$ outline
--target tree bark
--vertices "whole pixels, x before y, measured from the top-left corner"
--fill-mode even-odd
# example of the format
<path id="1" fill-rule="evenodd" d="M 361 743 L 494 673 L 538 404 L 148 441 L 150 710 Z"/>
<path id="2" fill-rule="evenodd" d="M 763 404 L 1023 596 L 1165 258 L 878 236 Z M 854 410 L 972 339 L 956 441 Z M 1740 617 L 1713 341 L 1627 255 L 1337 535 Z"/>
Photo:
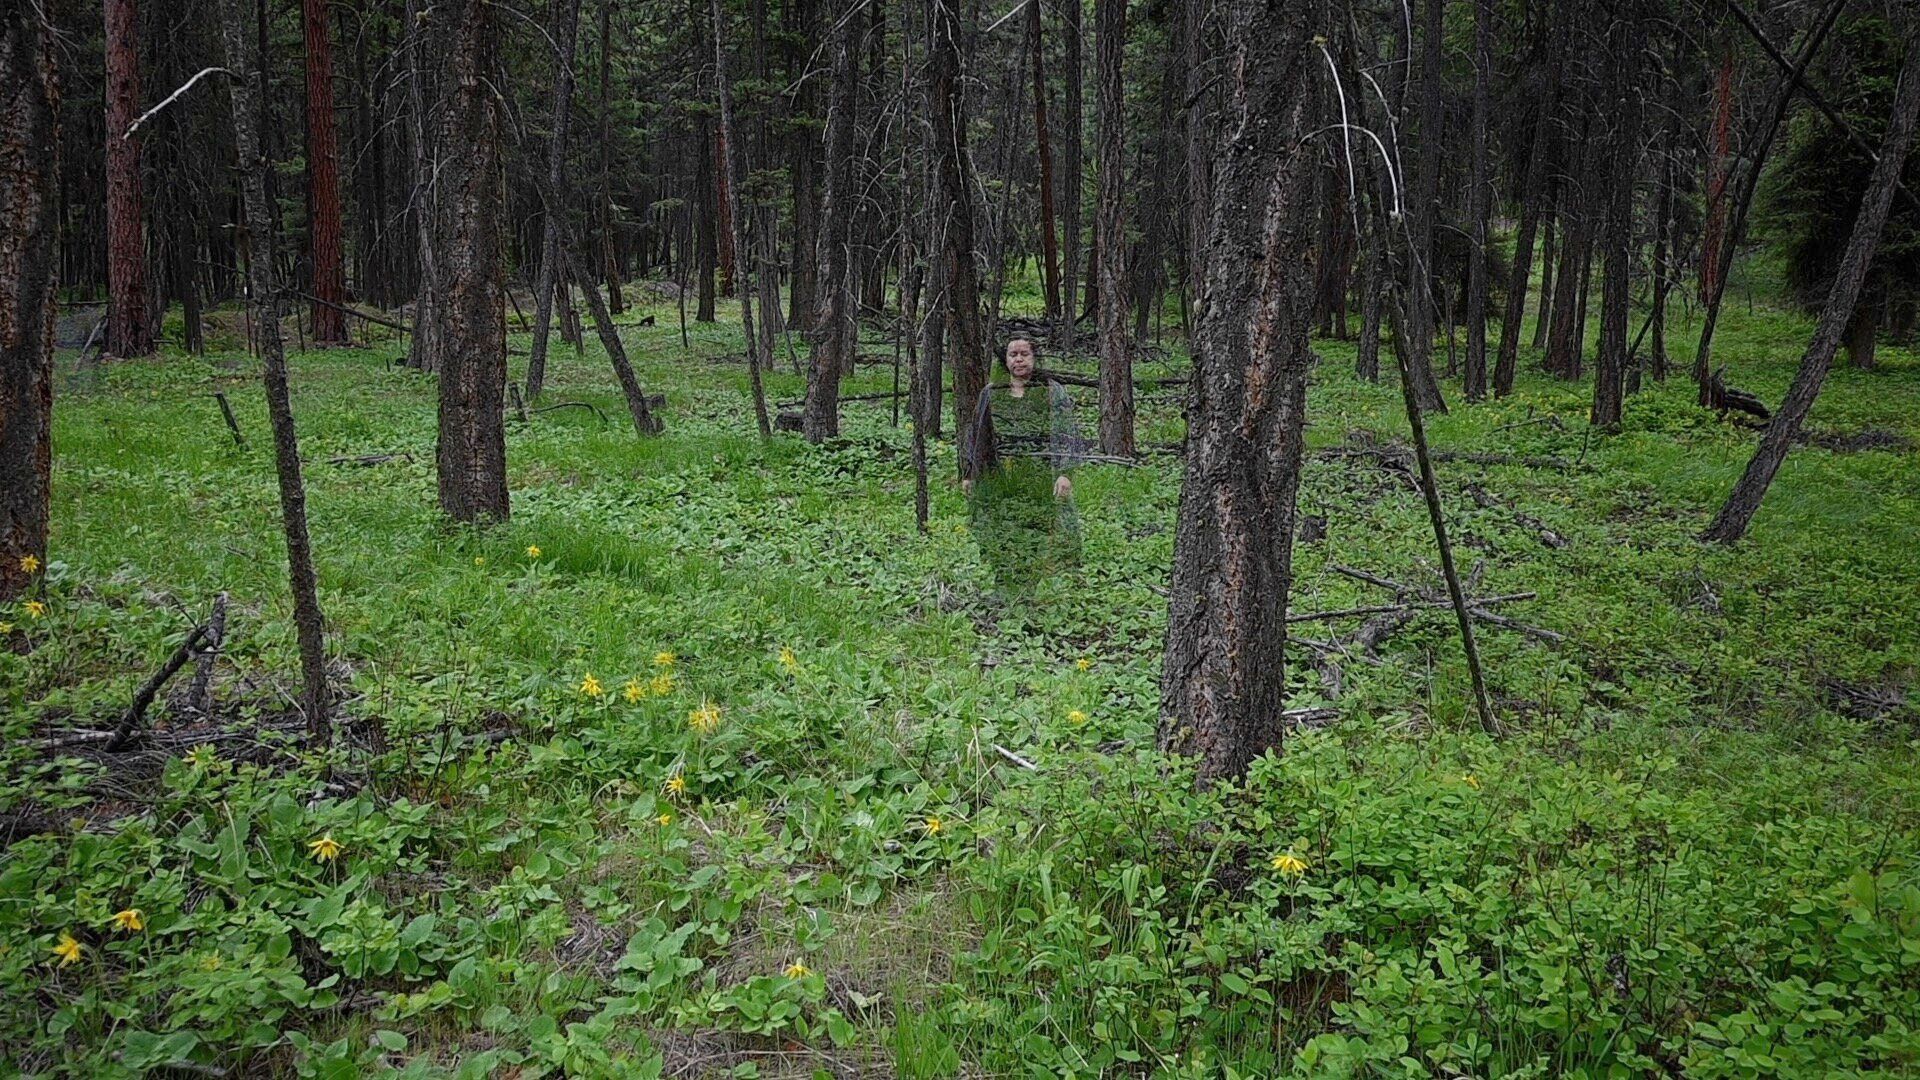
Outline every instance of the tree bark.
<path id="1" fill-rule="evenodd" d="M 696 124 L 695 169 L 695 274 L 697 294 L 696 322 L 716 322 L 716 294 L 715 281 L 718 251 L 716 194 L 717 188 L 713 173 L 713 157 L 708 149 L 714 144 L 708 121 L 703 115 Z"/>
<path id="2" fill-rule="evenodd" d="M 439 424 L 437 464 L 440 509 L 456 521 L 480 524 L 509 517 L 504 428 L 506 361 L 500 224 L 503 218 L 497 103 L 492 87 L 497 59 L 497 32 L 489 0 L 462 0 L 450 54 L 449 87 L 439 138 L 440 146 L 461 148 L 440 162 L 436 235 L 441 277 L 434 305 L 438 316 Z"/>
<path id="3" fill-rule="evenodd" d="M 1123 67 L 1126 31 L 1126 0 L 1095 0 L 1098 90 L 1097 235 L 1095 253 L 1099 268 L 1100 442 L 1103 454 L 1131 457 L 1134 450 L 1134 411 L 1131 358 L 1126 326 L 1126 245 L 1124 207 L 1125 128 Z"/>
<path id="4" fill-rule="evenodd" d="M 849 246 L 854 205 L 853 162 L 857 99 L 856 30 L 859 25 L 856 8 L 840 15 L 834 35 L 832 85 L 826 136 L 826 190 L 822 207 L 817 268 L 818 307 L 812 322 L 810 362 L 803 413 L 803 434 L 815 444 L 838 434 L 838 402 L 841 373 L 851 368 L 857 336 L 852 304 Z"/>
<path id="5" fill-rule="evenodd" d="M 1429 359 L 1437 321 L 1434 303 L 1433 235 L 1440 218 L 1439 181 L 1442 156 L 1445 152 L 1443 100 L 1444 90 L 1442 59 L 1445 0 L 1427 0 L 1421 45 L 1420 144 L 1413 189 L 1412 208 L 1416 225 L 1413 239 L 1416 249 L 1410 268 L 1412 277 L 1407 335 L 1411 352 L 1405 358 L 1405 377 L 1411 379 L 1421 411 L 1446 413 L 1447 408 Z"/>
<path id="6" fill-rule="evenodd" d="M 1318 149 L 1307 136 L 1319 122 L 1316 101 L 1323 71 L 1311 37 L 1324 24 L 1325 4 L 1318 0 L 1289 4 L 1230 0 L 1227 129 L 1214 155 L 1205 294 L 1198 318 L 1183 482 L 1178 510 L 1160 710 L 1159 742 L 1163 750 L 1196 758 L 1200 783 L 1239 778 L 1255 758 L 1280 744 L 1285 691 L 1283 660 L 1294 510 L 1303 453 L 1311 312 L 1314 175 Z"/>
<path id="7" fill-rule="evenodd" d="M 1539 301 L 1531 344 L 1534 349 L 1545 349 L 1553 310 L 1553 300 L 1555 293 L 1556 244 L 1559 214 L 1555 196 L 1543 190 L 1542 214 L 1544 218 L 1541 246 L 1541 286 L 1539 292 Z"/>
<path id="8" fill-rule="evenodd" d="M 1187 184 L 1186 261 L 1183 272 L 1191 313 L 1203 303 L 1201 292 L 1205 278 L 1206 253 L 1203 249 L 1210 203 L 1210 175 L 1212 142 L 1211 113 L 1207 63 L 1211 55 L 1207 47 L 1208 13 L 1209 0 L 1183 0 L 1182 11 L 1186 70 L 1184 131 L 1185 139 L 1185 171 Z M 1190 347 L 1197 322 L 1190 314 L 1188 325 Z"/>
<path id="9" fill-rule="evenodd" d="M 106 139 L 108 290 L 107 352 L 120 358 L 141 357 L 153 353 L 155 346 L 148 317 L 147 271 L 144 232 L 144 200 L 140 166 L 140 139 L 128 130 L 139 113 L 138 18 L 136 0 L 104 0 L 106 74 Z"/>
<path id="10" fill-rule="evenodd" d="M 1731 132 L 1733 111 L 1734 56 L 1732 46 L 1724 45 L 1715 83 L 1715 104 L 1707 186 L 1707 206 L 1700 265 L 1699 301 L 1704 308 L 1719 291 L 1720 255 L 1724 239 L 1726 216 L 1726 192 L 1731 173 Z"/>
<path id="11" fill-rule="evenodd" d="M 731 241 L 732 264 L 739 272 L 731 277 L 731 285 L 737 289 L 742 311 L 742 322 L 757 428 L 762 439 L 770 439 L 772 432 L 762 380 L 762 371 L 771 365 L 771 354 L 761 352 L 761 338 L 756 336 L 752 295 L 746 276 L 748 257 L 745 215 L 731 210 L 728 204 L 728 193 L 739 189 L 732 179 L 744 175 L 745 167 L 734 120 L 733 93 L 727 65 L 725 24 L 721 0 L 710 0 L 710 29 L 714 46 L 716 87 L 719 104 L 720 127 L 717 133 L 717 145 L 722 151 L 717 185 L 721 221 L 727 225 Z M 728 278 L 723 267 L 723 279 Z"/>
<path id="12" fill-rule="evenodd" d="M 1057 323 L 1061 310 L 1059 253 L 1055 211 L 1053 155 L 1048 120 L 1048 98 L 1041 3 L 1037 0 L 1028 3 L 1027 26 L 1033 78 L 1035 137 L 1039 174 L 1038 187 L 1043 255 L 1042 266 L 1046 316 L 1050 324 Z"/>
<path id="13" fill-rule="evenodd" d="M 622 274 L 616 241 L 617 222 L 611 187 L 612 167 L 612 143 L 609 106 L 610 59 L 612 42 L 611 11 L 614 0 L 601 0 L 599 25 L 598 138 L 600 146 L 600 164 L 597 205 L 599 226 L 598 260 L 607 285 L 607 305 L 612 314 L 624 312 L 625 304 L 622 293 Z M 582 278 L 584 284 L 592 279 Z"/>
<path id="14" fill-rule="evenodd" d="M 1077 335 L 1082 267 L 1082 221 L 1084 112 L 1082 3 L 1070 2 L 1058 6 L 1063 18 L 1064 61 L 1066 88 L 1064 103 L 1063 181 L 1064 289 L 1061 329 L 1064 348 L 1073 349 Z"/>
<path id="15" fill-rule="evenodd" d="M 343 229 L 339 173 L 339 155 L 335 127 L 331 63 L 330 27 L 327 0 L 303 0 L 303 25 L 306 54 L 307 158 L 309 189 L 311 285 L 315 301 L 309 306 L 315 344 L 321 346 L 345 345 L 349 340 L 344 311 L 346 300 Z"/>
<path id="16" fill-rule="evenodd" d="M 1552 39 L 1542 71 L 1546 87 L 1534 123 L 1521 195 L 1521 213 L 1505 312 L 1493 376 L 1493 392 L 1497 398 L 1511 394 L 1517 371 L 1517 352 L 1523 324 L 1537 230 L 1546 211 L 1549 195 L 1548 170 L 1562 79 L 1560 69 L 1565 52 L 1566 32 L 1563 23 L 1551 29 Z M 1548 315 L 1548 290 L 1551 278 L 1550 271 L 1544 274 L 1536 318 L 1543 327 Z M 1543 272 L 1550 264 L 1550 252 L 1543 255 Z M 1549 6 L 1546 13 L 1550 18 L 1555 10 Z"/>
<path id="17" fill-rule="evenodd" d="M 248 0 L 221 0 L 222 29 L 228 68 L 235 75 L 228 81 L 248 246 L 248 284 L 263 364 L 263 378 L 272 433 L 296 633 L 303 670 L 303 689 L 300 702 L 311 735 L 318 742 L 330 738 L 323 613 L 319 603 L 307 518 L 302 467 L 290 398 L 280 323 L 280 288 L 276 275 L 266 179 L 271 166 L 263 154 L 260 139 L 260 103 L 246 74 L 251 68 L 247 16 Z"/>
<path id="18" fill-rule="evenodd" d="M 427 373 L 435 370 L 440 350 L 437 333 L 439 320 L 435 304 L 440 280 L 434 236 L 438 187 L 435 180 L 435 152 L 432 127 L 428 123 L 426 79 L 428 67 L 422 56 L 424 39 L 430 33 L 430 11 L 420 9 L 418 0 L 405 0 L 404 12 L 409 72 L 409 130 L 413 151 L 413 208 L 419 269 L 409 362 L 410 367 Z"/>
<path id="19" fill-rule="evenodd" d="M 1703 535 L 1703 540 L 1730 544 L 1742 538 L 1815 401 L 1858 302 L 1884 228 L 1899 176 L 1913 146 L 1916 123 L 1920 118 L 1920 35 L 1909 31 L 1890 124 L 1843 255 L 1811 341 L 1787 395 L 1769 423 L 1755 454 L 1716 518 Z"/>
<path id="20" fill-rule="evenodd" d="M 956 464 L 970 460 L 977 400 L 988 379 L 988 360 L 980 314 L 980 288 L 974 256 L 975 238 L 971 160 L 967 148 L 968 117 L 960 82 L 963 75 L 960 45 L 962 26 L 953 0 L 928 0 L 930 41 L 927 66 L 935 148 L 933 166 L 939 194 L 934 204 L 944 216 L 945 251 L 933 257 L 946 259 L 945 317 L 951 361 Z"/>
<path id="21" fill-rule="evenodd" d="M 1474 0 L 1475 72 L 1472 115 L 1471 188 L 1469 199 L 1472 231 L 1467 302 L 1467 340 L 1463 372 L 1464 394 L 1469 402 L 1484 400 L 1488 391 L 1488 376 L 1486 330 L 1488 302 L 1487 246 L 1491 243 L 1490 221 L 1492 202 L 1488 158 L 1488 128 L 1490 70 L 1492 63 L 1492 0 Z M 1523 297 L 1524 285 L 1516 285 Z"/>
<path id="22" fill-rule="evenodd" d="M 1669 364 L 1665 330 L 1668 293 L 1671 284 L 1670 249 L 1672 244 L 1675 173 L 1675 150 L 1670 132 L 1662 156 L 1661 188 L 1656 211 L 1655 238 L 1652 256 L 1653 288 L 1649 351 L 1650 373 L 1656 381 L 1665 381 Z"/>
<path id="23" fill-rule="evenodd" d="M 0 238 L 0 357 L 0 604 L 27 594 L 43 570 L 48 556 L 51 465 L 58 217 L 60 91 L 54 28 L 44 6 L 10 5 L 0 21 Z"/>
<path id="24" fill-rule="evenodd" d="M 1609 153 L 1605 237 L 1606 246 L 1600 336 L 1590 422 L 1597 427 L 1615 429 L 1622 420 L 1625 374 L 1632 361 L 1629 334 L 1630 276 L 1633 242 L 1633 195 L 1640 135 L 1640 110 L 1636 85 L 1640 44 L 1638 13 L 1630 7 L 1616 16 L 1610 37 L 1613 45 L 1608 61 L 1611 71 L 1614 132 Z"/>
<path id="25" fill-rule="evenodd" d="M 534 286 L 535 317 L 527 371 L 526 397 L 531 401 L 543 392 L 555 295 L 563 276 L 561 241 L 564 225 L 565 202 L 556 195 L 565 190 L 565 167 L 580 0 L 551 0 L 549 32 L 554 39 L 556 58 L 547 162 L 547 188 L 557 196 L 543 215 L 541 255 Z"/>

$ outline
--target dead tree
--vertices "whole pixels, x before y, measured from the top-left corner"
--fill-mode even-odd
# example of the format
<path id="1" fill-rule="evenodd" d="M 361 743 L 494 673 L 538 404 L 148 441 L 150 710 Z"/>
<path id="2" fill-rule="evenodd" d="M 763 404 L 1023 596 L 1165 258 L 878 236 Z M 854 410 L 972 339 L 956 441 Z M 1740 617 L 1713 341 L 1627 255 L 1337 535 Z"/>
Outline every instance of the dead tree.
<path id="1" fill-rule="evenodd" d="M 280 321 L 282 307 L 267 200 L 267 174 L 272 166 L 263 155 L 260 138 L 260 106 L 252 82 L 244 76 L 228 79 L 248 249 L 248 285 L 260 347 L 287 553 L 296 635 L 302 662 L 304 684 L 300 702 L 311 735 L 317 742 L 331 738 L 322 610 L 319 603 L 307 517 L 301 459 L 291 407 Z M 245 0 L 221 0 L 222 32 L 229 71 L 243 74 L 254 69 L 247 24 L 251 5 Z"/>
<path id="2" fill-rule="evenodd" d="M 1752 459 L 1702 540 L 1731 544 L 1743 536 L 1821 389 L 1856 305 L 1886 221 L 1900 173 L 1913 146 L 1916 122 L 1920 120 L 1920 35 L 1909 31 L 1892 116 L 1844 253 L 1810 343 L 1788 393 L 1767 428 Z"/>
<path id="3" fill-rule="evenodd" d="M 1215 146 L 1206 251 L 1205 303 L 1200 307 L 1188 410 L 1189 428 L 1176 529 L 1160 707 L 1159 744 L 1168 751 L 1196 758 L 1201 783 L 1240 777 L 1254 759 L 1280 743 L 1285 694 L 1283 659 L 1295 500 L 1303 455 L 1313 274 L 1310 266 L 1318 147 L 1307 136 L 1319 126 L 1320 54 L 1311 41 L 1327 15 L 1323 0 L 1286 4 L 1234 0 L 1228 5 L 1229 79 L 1222 137 Z"/>
<path id="4" fill-rule="evenodd" d="M 0 603 L 24 595 L 33 585 L 47 557 L 52 446 L 51 429 L 59 170 L 58 147 L 59 79 L 50 6 L 12 4 L 0 20 L 0 159 L 0 263 Z"/>

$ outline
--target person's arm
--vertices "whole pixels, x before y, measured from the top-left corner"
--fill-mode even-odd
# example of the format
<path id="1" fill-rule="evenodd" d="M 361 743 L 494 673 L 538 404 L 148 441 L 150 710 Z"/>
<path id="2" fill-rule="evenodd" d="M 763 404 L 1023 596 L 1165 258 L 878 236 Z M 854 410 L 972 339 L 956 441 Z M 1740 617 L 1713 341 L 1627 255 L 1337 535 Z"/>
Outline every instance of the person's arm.
<path id="1" fill-rule="evenodd" d="M 1081 455 L 1081 442 L 1077 423 L 1074 415 L 1072 398 L 1063 385 L 1049 380 L 1050 427 L 1048 455 L 1057 474 L 1054 489 L 1055 498 L 1065 499 L 1072 495 L 1072 485 L 1069 474 Z"/>

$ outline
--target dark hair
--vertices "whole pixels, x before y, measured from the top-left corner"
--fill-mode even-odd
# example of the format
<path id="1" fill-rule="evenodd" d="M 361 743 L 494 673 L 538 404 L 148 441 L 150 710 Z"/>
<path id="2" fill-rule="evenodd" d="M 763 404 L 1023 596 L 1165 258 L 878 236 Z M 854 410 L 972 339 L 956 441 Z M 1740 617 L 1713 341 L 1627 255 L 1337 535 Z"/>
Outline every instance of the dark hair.
<path id="1" fill-rule="evenodd" d="M 1037 343 L 1033 338 L 1023 334 L 1015 334 L 1006 339 L 998 353 L 998 364 L 1003 372 L 1009 374 L 1006 357 L 1011 345 L 1014 341 L 1027 341 L 1034 354 L 1036 374 L 1038 370 L 1038 363 L 1039 351 Z"/>

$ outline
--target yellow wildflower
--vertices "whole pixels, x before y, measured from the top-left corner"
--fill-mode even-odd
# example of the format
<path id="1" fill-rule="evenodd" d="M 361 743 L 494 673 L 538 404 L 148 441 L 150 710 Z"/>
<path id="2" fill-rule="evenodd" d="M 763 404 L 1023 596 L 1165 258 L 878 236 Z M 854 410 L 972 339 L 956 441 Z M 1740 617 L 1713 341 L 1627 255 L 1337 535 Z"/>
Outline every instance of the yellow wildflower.
<path id="1" fill-rule="evenodd" d="M 1092 666 L 1092 662 L 1089 658 L 1083 657 L 1077 660 L 1075 666 L 1080 672 L 1085 672 L 1090 670 Z"/>
<path id="2" fill-rule="evenodd" d="M 311 857 L 318 862 L 329 862 L 335 860 L 343 850 L 342 846 L 332 838 L 329 833 L 307 843 L 307 848 Z"/>
<path id="3" fill-rule="evenodd" d="M 648 684 L 649 691 L 657 696 L 665 696 L 674 689 L 674 679 L 671 671 L 661 671 L 651 677 Z"/>
<path id="4" fill-rule="evenodd" d="M 145 928 L 144 912 L 138 908 L 129 908 L 116 913 L 112 917 L 112 923 L 115 928 L 124 932 L 138 932 Z"/>
<path id="5" fill-rule="evenodd" d="M 922 825 L 923 831 L 930 836 L 939 834 L 942 830 L 944 826 L 942 819 L 937 816 L 929 816 L 924 821 Z"/>
<path id="6" fill-rule="evenodd" d="M 20 557 L 19 566 L 22 571 L 28 574 L 33 574 L 40 568 L 41 563 L 38 557 L 30 552 Z"/>
<path id="7" fill-rule="evenodd" d="M 788 965 L 785 969 L 784 973 L 788 978 L 799 979 L 811 974 L 810 970 L 800 961 L 796 960 Z"/>
<path id="8" fill-rule="evenodd" d="M 1466 774 L 1462 779 L 1467 785 L 1476 790 L 1481 789 L 1481 783 L 1475 774 Z"/>
<path id="9" fill-rule="evenodd" d="M 1085 723 L 1089 717 L 1084 711 L 1077 709 L 1068 711 L 1067 718 L 1069 722 L 1077 725 Z"/>
<path id="10" fill-rule="evenodd" d="M 1293 877 L 1303 876 L 1309 866 L 1305 860 L 1291 853 L 1281 853 L 1273 858 L 1271 862 L 1272 869 Z"/>
<path id="11" fill-rule="evenodd" d="M 661 827 L 666 827 L 672 823 L 673 817 L 671 813 L 663 812 L 656 816 L 654 820 Z"/>
<path id="12" fill-rule="evenodd" d="M 486 561 L 484 556 L 475 556 L 474 561 L 474 565 L 479 566 L 484 566 Z"/>
<path id="13" fill-rule="evenodd" d="M 15 628 L 14 624 L 10 622 L 0 622 L 0 635 L 7 635 L 12 633 Z"/>
<path id="14" fill-rule="evenodd" d="M 780 666 L 789 674 L 797 672 L 799 666 L 796 655 L 790 647 L 782 645 L 778 659 Z"/>
<path id="15" fill-rule="evenodd" d="M 678 795 L 685 792 L 687 785 L 683 776 L 676 774 L 665 781 L 664 790 L 670 795 Z"/>
<path id="16" fill-rule="evenodd" d="M 701 706 L 689 712 L 689 725 L 693 730 L 702 734 L 709 734 L 718 728 L 723 713 L 718 705 L 703 701 Z"/>
<path id="17" fill-rule="evenodd" d="M 53 948 L 54 955 L 59 958 L 59 966 L 64 968 L 79 960 L 84 952 L 84 947 L 68 932 L 63 931 L 60 936 L 58 942 Z"/>
<path id="18" fill-rule="evenodd" d="M 603 687 L 599 680 L 590 672 L 587 672 L 579 688 L 581 693 L 590 697 L 600 697 L 603 692 Z"/>
<path id="19" fill-rule="evenodd" d="M 541 549 L 536 545 L 529 545 L 526 549 L 526 556 L 531 559 L 538 559 L 541 555 Z"/>
<path id="20" fill-rule="evenodd" d="M 28 615 L 34 618 L 40 618 L 45 616 L 48 609 L 46 604 L 37 600 L 27 600 L 24 604 L 24 609 Z"/>
<path id="21" fill-rule="evenodd" d="M 655 654 L 652 661 L 654 665 L 664 668 L 670 668 L 674 666 L 677 660 L 676 654 L 671 651 L 660 651 Z"/>
<path id="22" fill-rule="evenodd" d="M 645 689 L 637 679 L 630 679 L 623 689 L 623 697 L 630 704 L 639 702 L 645 695 Z"/>

